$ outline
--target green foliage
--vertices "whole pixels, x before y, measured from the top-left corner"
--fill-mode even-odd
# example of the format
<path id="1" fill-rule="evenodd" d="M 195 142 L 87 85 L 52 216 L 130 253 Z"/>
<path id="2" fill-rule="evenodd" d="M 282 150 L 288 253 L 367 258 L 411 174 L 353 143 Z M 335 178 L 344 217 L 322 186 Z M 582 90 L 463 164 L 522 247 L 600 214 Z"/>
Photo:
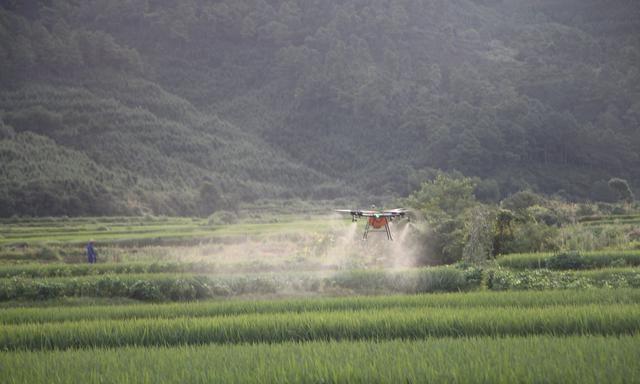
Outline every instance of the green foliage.
<path id="1" fill-rule="evenodd" d="M 199 211 L 202 216 L 206 216 L 211 214 L 216 211 L 221 209 L 223 202 L 222 192 L 218 186 L 210 182 L 206 182 L 201 185 L 199 190 L 198 205 Z"/>
<path id="2" fill-rule="evenodd" d="M 39 260 L 46 261 L 54 261 L 59 260 L 59 256 L 53 249 L 46 247 L 44 247 L 35 253 L 35 257 Z"/>
<path id="3" fill-rule="evenodd" d="M 224 210 L 221 210 L 216 212 L 209 217 L 207 221 L 208 225 L 227 225 L 236 223 L 238 219 L 236 214 L 232 212 Z"/>
<path id="4" fill-rule="evenodd" d="M 476 203 L 473 192 L 475 186 L 471 178 L 451 176 L 441 173 L 439 173 L 433 180 L 425 181 L 417 191 L 410 195 L 407 201 L 410 206 L 418 208 L 423 211 L 426 216 L 428 221 L 434 222 L 442 218 L 451 218 L 460 216 L 465 210 L 471 207 Z"/>
<path id="5" fill-rule="evenodd" d="M 430 230 L 426 235 L 425 241 L 433 246 L 436 254 L 436 261 L 442 263 L 452 263 L 460 260 L 463 256 L 465 245 L 467 245 L 469 254 L 474 253 L 474 257 L 480 254 L 485 254 L 483 248 L 487 247 L 486 242 L 481 244 L 469 244 L 469 232 L 474 230 L 474 237 L 483 237 L 484 232 L 481 228 L 485 228 L 490 214 L 480 215 L 480 219 L 473 217 L 472 225 L 466 223 L 474 214 L 472 209 L 481 210 L 483 208 L 476 207 L 477 203 L 473 194 L 474 186 L 472 179 L 459 176 L 450 176 L 439 172 L 434 179 L 424 182 L 418 190 L 408 197 L 407 204 L 415 209 L 422 211 L 430 226 Z M 474 242 L 482 239 L 474 238 L 470 240 Z"/>
<path id="6" fill-rule="evenodd" d="M 272 294 L 293 288 L 298 291 L 307 292 L 318 291 L 322 286 L 330 291 L 365 293 L 379 292 L 384 293 L 413 293 L 472 290 L 480 286 L 480 280 L 471 271 L 452 268 L 426 268 L 409 271 L 390 273 L 382 271 L 353 271 L 322 277 L 288 275 L 204 276 L 169 274 L 167 270 L 183 273 L 199 266 L 195 264 L 179 265 L 174 264 L 160 265 L 133 264 L 120 269 L 116 266 L 104 267 L 95 269 L 91 266 L 87 268 L 47 269 L 5 268 L 4 273 L 13 277 L 0 279 L 0 301 L 15 300 L 41 300 L 62 297 L 123 297 L 146 301 L 183 300 L 190 300 L 223 296 L 255 294 L 259 295 Z M 37 278 L 48 272 L 52 275 L 65 277 L 43 279 Z M 73 273 L 96 273 L 98 274 L 69 275 Z M 35 278 L 27 277 L 36 274 Z"/>
<path id="7" fill-rule="evenodd" d="M 543 224 L 532 222 L 525 222 L 515 226 L 513 230 L 513 237 L 510 241 L 505 241 L 503 245 L 504 254 L 512 253 L 535 252 L 553 251 L 559 249 L 560 244 L 558 239 L 559 229 L 556 227 L 551 227 Z"/>
<path id="8" fill-rule="evenodd" d="M 566 252 L 557 254 L 549 258 L 546 262 L 546 267 L 553 270 L 562 270 L 581 269 L 585 263 L 581 255 L 577 252 Z"/>
<path id="9" fill-rule="evenodd" d="M 509 245 L 513 240 L 513 230 L 512 226 L 516 216 L 511 211 L 504 209 L 500 209 L 497 211 L 494 231 L 493 244 L 493 256 L 507 253 Z"/>
<path id="10" fill-rule="evenodd" d="M 626 180 L 618 178 L 611 178 L 608 183 L 609 187 L 615 191 L 618 195 L 620 200 L 630 204 L 634 202 L 634 196 L 628 183 Z"/>
<path id="11" fill-rule="evenodd" d="M 216 292 L 208 287 L 209 279 L 186 275 L 122 275 L 108 274 L 95 277 L 83 277 L 48 279 L 30 279 L 19 277 L 0 280 L 0 301 L 13 300 L 45 300 L 63 297 L 123 297 L 145 301 L 180 300 L 191 300 L 214 297 Z"/>
<path id="12" fill-rule="evenodd" d="M 520 191 L 502 200 L 501 205 L 504 209 L 510 210 L 522 215 L 531 207 L 540 205 L 544 203 L 544 198 L 537 194 L 530 191 Z"/>
<path id="13" fill-rule="evenodd" d="M 545 253 L 527 253 L 506 255 L 501 257 L 497 260 L 500 266 L 512 269 L 535 269 L 539 268 L 560 269 L 594 269 L 612 267 L 633 266 L 635 267 L 640 266 L 640 252 L 632 250 L 628 251 L 601 251 L 583 252 Z"/>
<path id="14" fill-rule="evenodd" d="M 527 290 L 560 289 L 611 288 L 640 288 L 640 271 L 636 269 L 607 269 L 600 271 L 577 272 L 573 271 L 563 271 L 559 272 L 542 269 L 538 269 L 529 271 L 511 271 L 504 269 L 496 269 L 488 272 L 487 287 L 492 290 Z"/>
<path id="15" fill-rule="evenodd" d="M 496 215 L 492 210 L 484 206 L 477 206 L 467 211 L 465 219 L 465 245 L 462 254 L 462 260 L 469 262 L 481 262 L 488 259 L 494 252 L 493 247 L 495 243 L 494 224 L 497 220 Z"/>
<path id="16" fill-rule="evenodd" d="M 496 203 L 500 200 L 501 194 L 499 185 L 497 181 L 492 179 L 481 179 L 476 181 L 476 185 L 474 190 L 474 194 L 477 199 L 482 202 L 489 203 Z"/>

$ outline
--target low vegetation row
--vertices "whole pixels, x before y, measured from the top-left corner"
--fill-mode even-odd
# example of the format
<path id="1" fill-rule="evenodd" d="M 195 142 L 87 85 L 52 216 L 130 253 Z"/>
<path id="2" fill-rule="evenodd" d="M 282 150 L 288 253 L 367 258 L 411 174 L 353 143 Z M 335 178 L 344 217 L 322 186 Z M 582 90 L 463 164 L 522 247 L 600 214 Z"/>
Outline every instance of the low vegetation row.
<path id="1" fill-rule="evenodd" d="M 156 262 L 152 263 L 134 262 L 126 262 L 122 263 L 86 264 L 51 263 L 49 264 L 12 264 L 0 265 L 0 278 L 21 277 L 35 278 L 58 277 L 66 277 L 111 274 L 134 274 L 157 273 L 212 273 L 217 272 L 217 268 L 215 264 L 202 262 Z"/>
<path id="2" fill-rule="evenodd" d="M 30 263 L 18 264 L 12 263 L 0 264 L 0 278 L 19 277 L 33 278 L 66 277 L 112 274 L 178 273 L 212 273 L 225 272 L 229 270 L 213 263 L 202 261 L 198 262 L 126 262 L 93 264 L 79 263 Z M 640 250 L 620 251 L 567 252 L 555 253 L 529 253 L 504 255 L 497 258 L 497 264 L 501 267 L 519 270 L 530 269 L 570 270 L 593 269 L 612 267 L 635 267 L 640 266 Z M 41 258 L 47 256 L 46 250 L 42 250 L 32 256 Z M 234 266 L 239 269 L 243 266 Z"/>
<path id="3" fill-rule="evenodd" d="M 565 270 L 594 269 L 612 267 L 640 266 L 640 250 L 629 250 L 625 251 L 603 251 L 581 252 L 537 253 L 532 253 L 512 254 L 499 257 L 497 262 L 500 266 L 513 269 L 536 269 L 545 268 L 555 270 Z"/>
<path id="4" fill-rule="evenodd" d="M 0 280 L 0 301 L 15 300 L 43 300 L 64 297 L 124 297 L 146 301 L 191 300 L 251 294 L 273 294 L 281 292 L 334 293 L 394 293 L 452 292 L 474 289 L 480 287 L 481 271 L 473 268 L 463 269 L 448 267 L 440 267 L 396 272 L 374 271 L 352 271 L 339 273 L 326 277 L 311 273 L 213 276 L 181 274 L 146 274 L 142 275 L 130 274 L 35 279 L 15 277 Z"/>
<path id="5" fill-rule="evenodd" d="M 253 301 L 243 300 L 166 303 L 153 305 L 138 303 L 125 305 L 79 306 L 57 306 L 45 308 L 7 308 L 0 312 L 0 324 L 51 323 L 73 321 L 116 320 L 164 318 L 234 316 L 245 314 L 263 314 L 286 313 L 350 311 L 420 308 L 428 311 L 446 308 L 510 308 L 515 311 L 525 308 L 537 308 L 557 306 L 580 305 L 640 304 L 640 289 L 588 289 L 584 290 L 515 291 L 507 292 L 481 291 L 475 292 L 414 295 L 370 296 L 266 300 Z"/>
<path id="6" fill-rule="evenodd" d="M 557 306 L 538 308 L 522 308 L 516 311 L 511 308 L 441 308 L 436 311 L 427 311 L 422 308 L 398 308 L 352 311 L 257 314 L 246 314 L 234 316 L 193 318 L 108 320 L 36 324 L 4 325 L 0 330 L 0 350 L 86 348 L 91 347 L 156 346 L 217 343 L 270 343 L 287 341 L 421 339 L 429 337 L 484 336 L 577 335 L 630 335 L 640 332 L 640 309 L 638 305 L 612 304 L 614 305 Z"/>
<path id="7" fill-rule="evenodd" d="M 433 292 L 457 292 L 487 288 L 492 290 L 553 289 L 611 287 L 619 288 L 640 287 L 640 270 L 631 268 L 610 269 L 594 271 L 560 271 L 540 270 L 516 272 L 504 269 L 492 269 L 484 270 L 480 268 L 433 267 L 393 272 L 378 270 L 360 270 L 340 272 L 327 276 L 312 273 L 236 275 L 145 274 L 111 274 L 95 276 L 69 277 L 41 279 L 22 278 L 18 277 L 0 279 L 0 301 L 19 300 L 43 300 L 67 297 L 89 297 L 128 298 L 145 301 L 184 301 L 247 295 L 298 294 L 302 293 L 325 294 L 385 294 L 400 293 L 409 294 Z"/>
<path id="8" fill-rule="evenodd" d="M 613 268 L 590 271 L 552 271 L 543 269 L 526 271 L 514 271 L 503 269 L 495 269 L 487 272 L 487 287 L 492 290 L 527 290 L 605 288 L 640 288 L 640 270 L 629 268 Z"/>
<path id="9" fill-rule="evenodd" d="M 303 343 L 289 342 L 273 344 L 220 345 L 161 347 L 132 347 L 84 350 L 0 352 L 0 364 L 12 381 L 27 383 L 59 383 L 82 382 L 145 383 L 171 382 L 208 383 L 321 382 L 326 383 L 421 382 L 449 382 L 453 383 L 490 382 L 513 382 L 527 378 L 530 382 L 625 383 L 640 375 L 637 357 L 640 352 L 640 335 L 612 337 L 590 336 L 571 336 L 559 338 L 553 336 L 454 338 L 433 338 L 425 340 L 359 341 L 320 341 Z"/>

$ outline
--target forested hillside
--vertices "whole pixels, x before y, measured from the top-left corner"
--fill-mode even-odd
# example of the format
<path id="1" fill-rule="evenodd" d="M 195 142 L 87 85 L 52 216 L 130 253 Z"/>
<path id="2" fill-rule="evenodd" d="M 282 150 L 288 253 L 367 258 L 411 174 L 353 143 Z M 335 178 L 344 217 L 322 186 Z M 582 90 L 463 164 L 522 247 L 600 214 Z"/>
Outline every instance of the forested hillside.
<path id="1" fill-rule="evenodd" d="M 408 195 L 435 168 L 478 177 L 484 198 L 495 199 L 521 189 L 599 200 L 612 198 L 606 182 L 612 177 L 627 178 L 636 189 L 640 184 L 640 6 L 629 0 L 366 0 L 174 0 L 4 1 L 0 12 L 0 215 L 26 214 L 33 215 L 140 213 L 202 214 L 261 198 L 321 199 L 365 195 Z"/>

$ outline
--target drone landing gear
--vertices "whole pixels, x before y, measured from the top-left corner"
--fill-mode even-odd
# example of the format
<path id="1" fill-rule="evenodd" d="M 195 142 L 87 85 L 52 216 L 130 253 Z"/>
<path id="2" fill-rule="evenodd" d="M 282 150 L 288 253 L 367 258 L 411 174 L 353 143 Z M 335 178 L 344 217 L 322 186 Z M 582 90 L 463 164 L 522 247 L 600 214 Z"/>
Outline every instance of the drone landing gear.
<path id="1" fill-rule="evenodd" d="M 380 232 L 385 231 L 388 240 L 393 241 L 393 238 L 389 227 L 389 223 L 387 219 L 383 217 L 383 223 L 379 222 L 378 219 L 374 221 L 378 221 L 373 223 L 369 219 L 366 224 L 363 236 L 363 240 L 367 240 L 369 232 Z"/>

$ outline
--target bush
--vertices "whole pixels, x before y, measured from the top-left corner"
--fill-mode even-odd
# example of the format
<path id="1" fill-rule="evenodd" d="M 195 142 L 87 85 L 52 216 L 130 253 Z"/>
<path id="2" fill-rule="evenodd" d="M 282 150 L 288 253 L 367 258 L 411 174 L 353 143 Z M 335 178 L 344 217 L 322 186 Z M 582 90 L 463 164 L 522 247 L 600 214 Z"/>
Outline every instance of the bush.
<path id="1" fill-rule="evenodd" d="M 635 198 L 627 181 L 623 179 L 617 178 L 611 178 L 608 183 L 609 187 L 617 193 L 620 200 L 630 204 L 633 203 Z"/>
<path id="2" fill-rule="evenodd" d="M 558 225 L 560 224 L 560 219 L 557 214 L 553 211 L 549 209 L 538 205 L 534 205 L 526 209 L 527 214 L 534 219 L 537 223 L 541 223 L 545 224 L 549 226 Z"/>
<path id="3" fill-rule="evenodd" d="M 537 205 L 542 205 L 544 202 L 544 198 L 537 194 L 530 191 L 520 191 L 506 198 L 501 202 L 501 206 L 506 209 L 520 213 L 532 206 Z"/>
<path id="4" fill-rule="evenodd" d="M 96 296 L 105 297 L 126 297 L 129 291 L 127 285 L 122 281 L 116 277 L 103 277 L 98 279 L 96 285 Z"/>
<path id="5" fill-rule="evenodd" d="M 583 269 L 585 266 L 585 259 L 577 252 L 567 252 L 558 254 L 551 257 L 546 260 L 546 268 L 554 270 L 560 270 Z"/>
<path id="6" fill-rule="evenodd" d="M 451 292 L 467 290 L 468 288 L 468 283 L 463 272 L 453 268 L 443 268 L 439 269 L 423 269 L 418 275 L 418 279 L 415 293 L 442 292 Z"/>
<path id="7" fill-rule="evenodd" d="M 612 209 L 611 214 L 614 215 L 625 215 L 627 212 L 624 207 L 618 206 L 616 206 Z"/>
<path id="8" fill-rule="evenodd" d="M 595 207 L 591 204 L 579 204 L 576 211 L 576 215 L 580 217 L 590 216 L 594 216 L 597 212 L 597 208 Z"/>
<path id="9" fill-rule="evenodd" d="M 499 266 L 511 269 L 539 269 L 543 268 L 556 269 L 593 269 L 632 266 L 640 266 L 640 251 L 604 251 L 586 252 L 578 254 L 576 251 L 557 255 L 546 253 L 536 253 L 514 254 L 506 255 L 498 258 L 497 262 Z"/>
<path id="10" fill-rule="evenodd" d="M 56 251 L 52 249 L 47 247 L 42 247 L 36 254 L 37 259 L 46 261 L 50 261 L 59 260 L 59 256 Z"/>
<path id="11" fill-rule="evenodd" d="M 233 224 L 237 222 L 237 215 L 231 212 L 222 210 L 224 211 L 218 211 L 208 217 L 208 225 L 226 225 Z"/>
<path id="12" fill-rule="evenodd" d="M 488 288 L 492 290 L 526 290 L 533 289 L 537 290 L 546 289 L 566 289 L 599 288 L 605 287 L 610 288 L 626 288 L 631 287 L 635 288 L 640 286 L 640 272 L 636 270 L 607 270 L 596 272 L 592 272 L 536 270 L 514 272 L 502 269 L 489 270 L 487 284 Z"/>
<path id="13" fill-rule="evenodd" d="M 138 281 L 128 288 L 128 296 L 134 299 L 146 301 L 158 301 L 164 298 L 157 286 L 150 281 Z"/>
<path id="14" fill-rule="evenodd" d="M 504 254 L 513 253 L 555 251 L 559 249 L 558 240 L 559 231 L 557 227 L 551 227 L 544 224 L 540 224 L 528 222 L 523 224 L 517 225 L 514 230 L 512 239 L 503 245 Z"/>
<path id="15" fill-rule="evenodd" d="M 197 291 L 191 281 L 180 279 L 177 280 L 173 281 L 169 284 L 166 295 L 170 299 L 175 301 L 182 300 L 180 301 L 189 300 L 195 300 L 197 297 Z"/>

